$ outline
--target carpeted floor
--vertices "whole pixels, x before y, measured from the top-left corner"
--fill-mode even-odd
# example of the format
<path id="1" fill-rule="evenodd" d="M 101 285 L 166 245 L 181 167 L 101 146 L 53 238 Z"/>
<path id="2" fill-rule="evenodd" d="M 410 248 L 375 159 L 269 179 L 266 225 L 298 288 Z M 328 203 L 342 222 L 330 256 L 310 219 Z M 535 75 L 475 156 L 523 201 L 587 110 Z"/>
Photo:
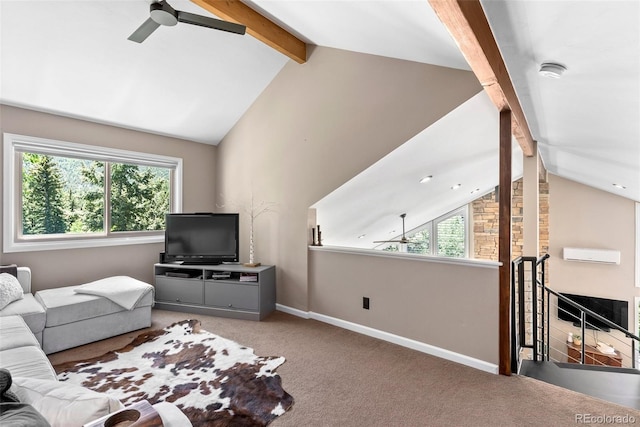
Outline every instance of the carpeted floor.
<path id="1" fill-rule="evenodd" d="M 293 408 L 270 425 L 274 427 L 331 426 L 341 427 L 380 426 L 565 426 L 588 425 L 630 425 L 623 422 L 598 422 L 597 416 L 611 417 L 605 421 L 616 421 L 615 417 L 631 417 L 640 425 L 640 411 L 619 406 L 526 377 L 494 375 L 312 320 L 302 319 L 277 311 L 262 322 L 246 321 L 157 310 L 153 310 L 153 329 L 189 318 L 199 318 L 204 329 L 253 348 L 257 355 L 282 355 L 287 361 L 278 370 L 283 386 L 296 400 Z M 96 356 L 109 350 L 121 347 L 138 335 L 137 331 L 49 356 L 53 364 Z M 580 422 L 588 416 L 593 417 L 593 424 Z"/>

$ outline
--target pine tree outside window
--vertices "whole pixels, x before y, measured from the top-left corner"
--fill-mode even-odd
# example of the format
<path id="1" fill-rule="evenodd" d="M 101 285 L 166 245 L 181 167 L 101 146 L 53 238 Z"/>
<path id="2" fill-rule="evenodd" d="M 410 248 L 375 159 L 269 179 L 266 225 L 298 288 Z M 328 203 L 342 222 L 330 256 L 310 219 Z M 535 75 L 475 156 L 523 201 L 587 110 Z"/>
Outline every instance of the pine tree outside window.
<path id="1" fill-rule="evenodd" d="M 165 213 L 181 211 L 181 159 L 163 156 L 8 134 L 4 134 L 4 180 L 5 199 L 3 232 L 5 252 L 159 242 L 163 241 Z"/>

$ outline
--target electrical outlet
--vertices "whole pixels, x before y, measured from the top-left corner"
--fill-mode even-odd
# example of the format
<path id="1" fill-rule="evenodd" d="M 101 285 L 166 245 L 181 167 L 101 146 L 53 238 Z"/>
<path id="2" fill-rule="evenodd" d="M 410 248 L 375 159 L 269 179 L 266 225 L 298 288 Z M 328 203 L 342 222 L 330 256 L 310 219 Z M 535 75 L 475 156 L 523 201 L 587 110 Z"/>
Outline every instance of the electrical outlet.
<path id="1" fill-rule="evenodd" d="M 363 309 L 369 310 L 370 306 L 370 301 L 368 297 L 363 297 Z"/>

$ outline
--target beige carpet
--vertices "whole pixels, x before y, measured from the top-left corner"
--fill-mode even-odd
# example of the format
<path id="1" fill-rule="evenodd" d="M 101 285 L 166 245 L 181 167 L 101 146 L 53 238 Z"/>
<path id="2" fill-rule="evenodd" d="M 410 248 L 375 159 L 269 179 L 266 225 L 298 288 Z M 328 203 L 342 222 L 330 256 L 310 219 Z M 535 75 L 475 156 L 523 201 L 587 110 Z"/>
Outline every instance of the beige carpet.
<path id="1" fill-rule="evenodd" d="M 494 375 L 312 320 L 301 319 L 278 311 L 261 322 L 246 321 L 158 310 L 154 310 L 152 328 L 159 328 L 187 318 L 198 318 L 204 329 L 253 348 L 256 355 L 282 355 L 287 361 L 278 370 L 283 386 L 296 400 L 293 408 L 269 425 L 274 427 L 333 426 L 339 427 L 380 426 L 570 426 L 590 424 L 576 423 L 576 415 L 635 417 L 635 424 L 640 426 L 640 412 L 524 377 Z M 137 331 L 49 356 L 53 364 L 96 356 L 108 350 L 121 347 L 138 335 Z M 605 425 L 629 425 L 608 423 Z"/>

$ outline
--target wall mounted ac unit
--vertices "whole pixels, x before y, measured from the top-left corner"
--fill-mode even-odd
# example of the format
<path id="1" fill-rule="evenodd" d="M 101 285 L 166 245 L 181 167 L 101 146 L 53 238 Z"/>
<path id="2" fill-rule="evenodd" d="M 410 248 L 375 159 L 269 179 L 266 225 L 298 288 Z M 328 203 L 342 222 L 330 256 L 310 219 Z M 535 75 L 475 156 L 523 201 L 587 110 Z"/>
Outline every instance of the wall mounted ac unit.
<path id="1" fill-rule="evenodd" d="M 571 248 L 565 247 L 563 250 L 563 259 L 571 261 L 592 262 L 596 263 L 613 264 L 620 265 L 620 251 L 614 250 L 579 248 Z"/>

